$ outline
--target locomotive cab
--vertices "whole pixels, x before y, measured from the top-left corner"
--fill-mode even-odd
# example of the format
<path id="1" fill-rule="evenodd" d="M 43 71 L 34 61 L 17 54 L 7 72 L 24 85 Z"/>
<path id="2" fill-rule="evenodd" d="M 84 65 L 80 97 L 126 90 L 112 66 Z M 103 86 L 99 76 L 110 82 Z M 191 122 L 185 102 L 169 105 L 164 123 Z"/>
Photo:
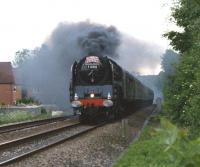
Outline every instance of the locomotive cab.
<path id="1" fill-rule="evenodd" d="M 106 57 L 88 56 L 82 59 L 81 59 L 79 63 L 74 62 L 72 69 L 72 83 L 70 87 L 70 98 L 71 104 L 73 108 L 79 108 L 100 107 L 112 107 L 113 105 L 113 100 L 112 73 L 112 69 L 108 60 Z"/>

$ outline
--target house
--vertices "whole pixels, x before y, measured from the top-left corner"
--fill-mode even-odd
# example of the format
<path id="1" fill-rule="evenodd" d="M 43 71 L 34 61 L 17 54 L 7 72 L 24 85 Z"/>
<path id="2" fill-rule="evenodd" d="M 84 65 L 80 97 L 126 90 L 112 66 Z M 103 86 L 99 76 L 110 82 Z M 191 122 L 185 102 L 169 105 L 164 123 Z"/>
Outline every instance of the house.
<path id="1" fill-rule="evenodd" d="M 10 62 L 0 62 L 0 105 L 12 105 L 16 104 L 16 100 L 21 98 L 21 89 L 19 84 L 18 86 L 15 82 L 15 79 L 13 74 L 13 70 L 12 66 Z"/>

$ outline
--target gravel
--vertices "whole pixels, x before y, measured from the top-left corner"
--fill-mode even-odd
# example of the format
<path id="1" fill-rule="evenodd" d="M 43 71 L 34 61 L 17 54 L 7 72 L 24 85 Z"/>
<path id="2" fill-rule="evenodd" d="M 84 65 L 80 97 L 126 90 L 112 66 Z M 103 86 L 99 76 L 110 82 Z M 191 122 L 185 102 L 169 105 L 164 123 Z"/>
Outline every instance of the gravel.
<path id="1" fill-rule="evenodd" d="M 7 148 L 3 149 L 0 150 L 0 162 L 11 158 L 17 155 L 19 155 L 34 149 L 41 148 L 39 147 L 45 146 L 61 139 L 66 138 L 83 131 L 88 129 L 92 127 L 90 126 L 85 126 L 86 125 L 82 126 L 74 127 L 68 129 L 68 128 L 62 131 L 63 132 L 59 132 L 49 135 L 45 135 L 47 136 L 37 139 L 31 140 L 31 141 L 20 144 L 19 144 L 16 146 L 12 147 L 8 149 Z"/>
<path id="2" fill-rule="evenodd" d="M 109 167 L 113 165 L 113 164 L 126 149 L 129 145 L 137 136 L 143 127 L 145 121 L 151 114 L 153 110 L 153 107 L 148 107 L 148 108 L 138 111 L 124 119 L 123 120 L 108 124 L 84 135 L 56 146 L 48 149 L 39 153 L 15 163 L 8 165 L 10 167 L 41 167 L 39 166 L 46 167 L 98 167 L 102 166 L 105 167 Z"/>

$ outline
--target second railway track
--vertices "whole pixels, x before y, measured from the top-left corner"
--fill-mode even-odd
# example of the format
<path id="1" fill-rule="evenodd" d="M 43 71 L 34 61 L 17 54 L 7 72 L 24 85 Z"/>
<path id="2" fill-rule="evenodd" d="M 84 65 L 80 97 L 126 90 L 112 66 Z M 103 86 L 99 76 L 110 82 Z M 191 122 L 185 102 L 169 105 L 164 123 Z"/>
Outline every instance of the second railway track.
<path id="1" fill-rule="evenodd" d="M 83 125 L 79 123 L 73 123 L 75 124 L 68 125 L 44 132 L 28 136 L 0 144 L 0 166 L 11 163 L 18 160 L 23 158 L 24 157 L 29 156 L 34 153 L 52 146 L 65 141 L 76 137 L 103 125 L 106 123 L 102 123 L 97 125 L 92 126 L 88 125 Z"/>
<path id="2" fill-rule="evenodd" d="M 7 125 L 0 126 L 0 134 L 6 133 L 19 130 L 27 128 L 29 128 L 33 127 L 47 124 L 61 121 L 68 119 L 72 119 L 77 117 L 73 116 L 66 116 L 64 117 L 58 117 L 46 119 L 33 121 L 24 122 L 20 123 L 16 123 Z"/>

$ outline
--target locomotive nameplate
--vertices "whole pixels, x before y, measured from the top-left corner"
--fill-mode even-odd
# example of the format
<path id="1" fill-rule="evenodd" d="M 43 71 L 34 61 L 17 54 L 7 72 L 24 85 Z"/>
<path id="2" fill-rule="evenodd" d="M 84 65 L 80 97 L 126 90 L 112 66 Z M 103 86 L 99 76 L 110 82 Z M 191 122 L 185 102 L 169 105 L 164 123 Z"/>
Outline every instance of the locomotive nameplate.
<path id="1" fill-rule="evenodd" d="M 93 64 L 97 65 L 100 65 L 100 62 L 99 57 L 95 56 L 88 56 L 90 57 L 86 57 L 85 61 L 85 65 L 95 65 Z"/>

